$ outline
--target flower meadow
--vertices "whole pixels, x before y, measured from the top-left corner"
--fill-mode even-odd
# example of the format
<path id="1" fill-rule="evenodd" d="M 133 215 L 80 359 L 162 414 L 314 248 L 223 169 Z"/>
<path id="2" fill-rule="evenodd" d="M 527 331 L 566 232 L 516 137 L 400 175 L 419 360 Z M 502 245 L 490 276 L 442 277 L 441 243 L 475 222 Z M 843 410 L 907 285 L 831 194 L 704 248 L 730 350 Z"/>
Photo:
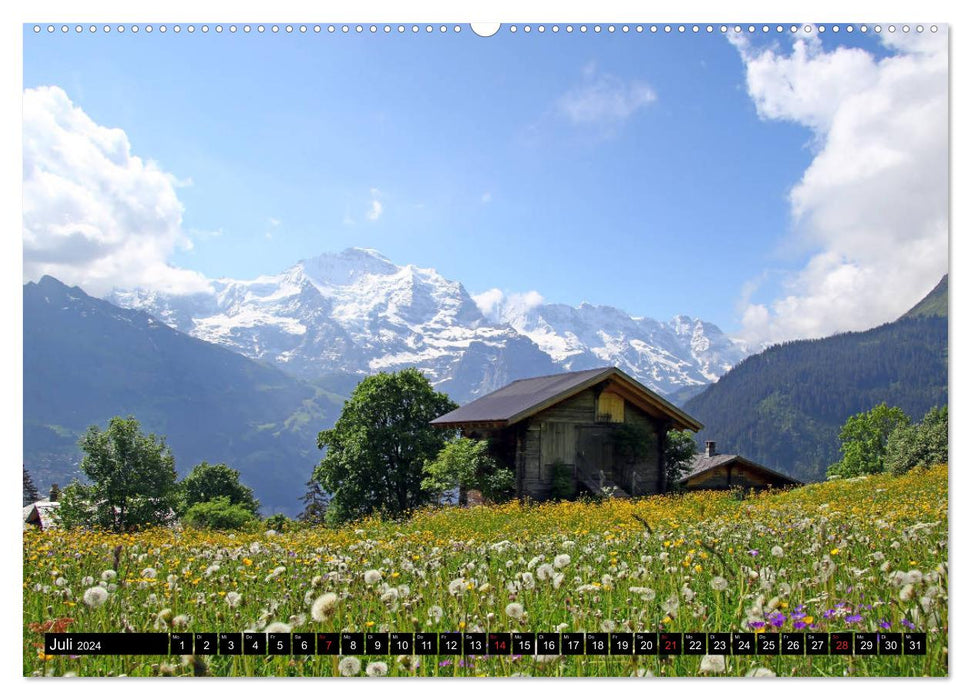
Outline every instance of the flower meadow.
<path id="1" fill-rule="evenodd" d="M 424 510 L 403 522 L 368 520 L 340 529 L 321 528 L 253 534 L 161 529 L 125 534 L 56 531 L 24 533 L 24 675 L 48 676 L 754 676 L 942 676 L 948 674 L 948 539 L 947 466 L 892 477 L 879 475 L 740 497 L 726 492 L 705 492 L 593 503 L 570 502 Z M 42 650 L 44 631 L 163 632 L 518 631 L 545 632 L 926 631 L 926 656 L 297 656 L 46 656 Z"/>

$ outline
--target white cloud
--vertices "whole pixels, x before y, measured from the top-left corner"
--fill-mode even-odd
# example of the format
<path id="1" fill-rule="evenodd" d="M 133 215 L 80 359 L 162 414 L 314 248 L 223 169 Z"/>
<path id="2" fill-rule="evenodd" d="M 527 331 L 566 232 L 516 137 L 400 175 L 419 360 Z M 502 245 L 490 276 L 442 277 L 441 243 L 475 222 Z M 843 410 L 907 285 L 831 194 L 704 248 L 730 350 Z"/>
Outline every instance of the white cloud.
<path id="1" fill-rule="evenodd" d="M 640 109 L 656 101 L 656 94 L 647 84 L 637 80 L 627 81 L 607 73 L 598 73 L 595 64 L 590 64 L 584 69 L 582 82 L 568 91 L 557 102 L 558 111 L 576 125 L 591 125 L 603 127 L 613 127 L 625 121 Z"/>
<path id="2" fill-rule="evenodd" d="M 377 221 L 383 213 L 384 208 L 382 203 L 379 198 L 381 193 L 375 187 L 370 190 L 371 197 L 370 206 L 365 216 L 370 221 Z"/>
<path id="3" fill-rule="evenodd" d="M 43 87 L 23 91 L 23 272 L 25 279 L 35 280 L 47 273 L 93 294 L 103 294 L 115 286 L 152 288 L 172 292 L 191 292 L 209 289 L 205 278 L 194 272 L 173 267 L 166 261 L 176 249 L 190 250 L 193 244 L 182 228 L 183 208 L 174 188 L 185 184 L 153 163 L 134 155 L 124 130 L 98 125 L 58 87 Z"/>
<path id="4" fill-rule="evenodd" d="M 491 322 L 500 323 L 508 322 L 512 319 L 521 317 L 534 308 L 544 303 L 544 297 L 538 292 L 533 290 L 522 293 L 506 293 L 496 287 L 476 295 L 472 295 L 472 298 L 484 316 Z"/>
<path id="5" fill-rule="evenodd" d="M 777 47 L 757 51 L 745 38 L 732 38 L 746 65 L 747 88 L 761 118 L 794 122 L 813 130 L 816 155 L 800 180 L 789 192 L 795 242 L 814 251 L 803 269 L 785 278 L 783 295 L 768 305 L 747 303 L 742 313 L 743 335 L 751 341 L 772 342 L 801 337 L 820 337 L 840 331 L 865 329 L 896 318 L 932 288 L 948 268 L 948 58 L 946 30 L 935 35 L 882 35 L 883 43 L 896 53 L 881 59 L 862 49 L 841 47 L 826 51 L 817 39 L 797 39 L 789 51 Z"/>

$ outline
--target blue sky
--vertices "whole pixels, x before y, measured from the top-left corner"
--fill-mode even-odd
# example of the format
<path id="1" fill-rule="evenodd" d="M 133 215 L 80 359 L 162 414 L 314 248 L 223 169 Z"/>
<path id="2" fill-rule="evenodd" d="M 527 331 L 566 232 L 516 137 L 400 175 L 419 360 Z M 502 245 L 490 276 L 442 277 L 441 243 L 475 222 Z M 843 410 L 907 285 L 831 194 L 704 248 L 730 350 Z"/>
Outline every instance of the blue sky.
<path id="1" fill-rule="evenodd" d="M 396 262 L 435 268 L 475 294 L 496 288 L 510 295 L 536 290 L 549 302 L 608 304 L 661 320 L 685 312 L 757 341 L 822 335 L 890 320 L 932 287 L 947 268 L 946 109 L 940 110 L 940 51 L 895 43 L 870 33 L 775 34 L 730 41 L 720 34 L 621 33 L 507 32 L 484 40 L 469 31 L 426 34 L 223 34 L 34 33 L 29 25 L 24 30 L 24 89 L 55 85 L 96 125 L 123 130 L 131 152 L 168 176 L 182 216 L 152 249 L 167 265 L 215 277 L 250 278 L 283 270 L 299 259 L 352 246 L 375 247 Z M 896 108 L 899 102 L 944 118 L 944 153 L 923 154 L 917 172 L 931 171 L 930 193 L 912 202 L 910 182 L 890 165 L 887 177 L 852 173 L 862 159 L 833 160 L 855 148 L 878 162 L 869 139 L 845 137 L 843 126 L 873 112 L 854 103 L 869 93 Z M 25 242 L 25 280 L 50 271 L 96 291 L 106 282 L 86 274 L 87 259 L 49 261 Z M 896 202 L 913 221 L 896 233 L 885 229 L 901 216 L 875 217 L 873 202 Z M 886 87 L 896 59 L 920 70 L 917 86 Z M 138 212 L 153 211 L 152 187 L 132 186 L 144 200 L 112 225 L 138 227 Z M 904 125 L 878 121 L 865 130 L 898 142 Z M 883 240 L 901 251 L 897 258 L 871 253 Z M 50 221 L 26 225 L 30 241 Z M 796 202 L 791 193 L 809 174 L 808 183 Z M 113 267 L 133 272 L 137 283 L 137 263 Z M 904 278 L 887 288 L 887 276 Z"/>

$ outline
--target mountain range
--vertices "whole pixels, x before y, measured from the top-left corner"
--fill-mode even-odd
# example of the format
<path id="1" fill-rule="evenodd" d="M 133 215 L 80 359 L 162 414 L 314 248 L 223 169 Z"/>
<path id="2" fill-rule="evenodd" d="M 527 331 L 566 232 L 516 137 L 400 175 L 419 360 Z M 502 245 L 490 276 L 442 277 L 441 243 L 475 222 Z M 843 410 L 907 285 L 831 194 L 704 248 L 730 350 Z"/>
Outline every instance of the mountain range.
<path id="1" fill-rule="evenodd" d="M 175 329 L 274 366 L 297 378 L 314 380 L 325 375 L 364 375 L 416 366 L 437 386 L 461 404 L 516 379 L 614 364 L 662 395 L 683 397 L 702 390 L 749 353 L 745 345 L 726 336 L 716 325 L 684 315 L 665 322 L 631 315 L 612 306 L 539 304 L 527 308 L 508 304 L 483 311 L 461 283 L 447 279 L 432 269 L 395 264 L 375 250 L 354 248 L 301 261 L 280 273 L 250 280 L 212 279 L 209 292 L 186 295 L 165 294 L 149 290 L 114 290 L 105 298 L 118 306 L 145 311 Z"/>

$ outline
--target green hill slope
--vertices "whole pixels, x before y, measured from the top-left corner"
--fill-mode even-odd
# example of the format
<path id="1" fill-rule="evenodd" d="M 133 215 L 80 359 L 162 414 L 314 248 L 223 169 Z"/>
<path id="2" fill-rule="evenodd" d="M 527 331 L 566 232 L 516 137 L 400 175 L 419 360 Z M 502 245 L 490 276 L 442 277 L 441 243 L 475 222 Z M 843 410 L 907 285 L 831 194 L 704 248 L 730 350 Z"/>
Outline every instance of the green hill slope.
<path id="1" fill-rule="evenodd" d="M 24 286 L 24 462 L 44 491 L 52 481 L 65 485 L 76 473 L 81 454 L 76 447 L 78 437 L 91 424 L 103 427 L 112 415 L 135 415 L 145 431 L 165 435 L 175 457 L 178 471 L 183 475 L 200 461 L 224 462 L 241 471 L 242 480 L 255 490 L 265 512 L 297 512 L 304 485 L 320 455 L 316 447 L 316 431 L 332 425 L 341 407 L 340 397 L 224 349 L 178 332 L 142 312 L 121 309 L 49 277 Z"/>

